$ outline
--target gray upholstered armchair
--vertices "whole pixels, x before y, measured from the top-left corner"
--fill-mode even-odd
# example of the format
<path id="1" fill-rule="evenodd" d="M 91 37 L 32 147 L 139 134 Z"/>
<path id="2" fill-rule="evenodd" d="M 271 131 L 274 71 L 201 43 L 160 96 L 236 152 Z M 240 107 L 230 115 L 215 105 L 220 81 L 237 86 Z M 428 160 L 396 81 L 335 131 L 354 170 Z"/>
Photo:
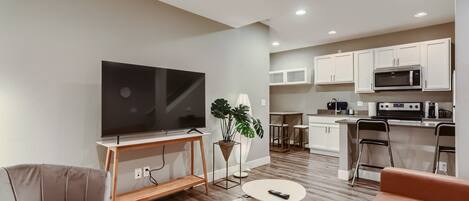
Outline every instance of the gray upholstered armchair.
<path id="1" fill-rule="evenodd" d="M 107 201 L 110 197 L 110 177 L 104 171 L 85 168 L 51 165 L 19 165 L 6 168 L 0 168 L 0 200 L 3 201 Z"/>

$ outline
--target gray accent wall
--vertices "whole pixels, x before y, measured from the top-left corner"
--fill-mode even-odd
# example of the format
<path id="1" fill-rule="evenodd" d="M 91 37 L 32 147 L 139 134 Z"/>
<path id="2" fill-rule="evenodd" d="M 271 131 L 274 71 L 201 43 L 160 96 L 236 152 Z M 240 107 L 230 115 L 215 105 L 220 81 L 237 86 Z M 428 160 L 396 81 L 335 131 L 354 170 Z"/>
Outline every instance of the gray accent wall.
<path id="1" fill-rule="evenodd" d="M 217 98 L 223 97 L 234 103 L 239 93 L 247 93 L 250 97 L 253 113 L 256 117 L 260 118 L 267 133 L 269 106 L 261 106 L 261 99 L 269 100 L 268 72 L 269 68 L 269 28 L 260 23 L 234 29 L 191 13 L 170 6 L 155 0 L 86 0 L 82 1 L 60 0 L 28 1 L 22 0 L 2 0 L 0 7 L 0 166 L 30 163 L 48 163 L 103 168 L 105 150 L 96 145 L 96 141 L 101 139 L 101 80 L 101 60 L 105 60 L 202 72 L 206 72 L 206 99 L 207 131 L 214 134 L 205 138 L 207 165 L 211 171 L 212 142 L 221 139 L 218 122 L 210 114 L 210 103 Z M 150 184 L 146 179 L 134 180 L 134 169 L 149 166 L 155 168 L 161 165 L 161 148 L 122 153 L 119 180 L 119 192 L 130 190 Z M 173 145 L 166 147 L 166 168 L 155 173 L 158 181 L 162 182 L 188 173 L 189 146 Z M 253 140 L 248 161 L 261 160 L 269 157 L 268 138 Z M 196 172 L 201 174 L 201 163 L 196 157 Z M 223 164 L 220 156 L 218 168 Z"/>
<path id="2" fill-rule="evenodd" d="M 400 92 L 382 92 L 371 94 L 355 94 L 353 84 L 329 85 L 316 86 L 312 84 L 310 85 L 286 86 L 274 86 L 270 87 L 270 107 L 271 111 L 300 111 L 306 113 L 316 113 L 317 109 L 326 109 L 326 103 L 333 98 L 337 98 L 341 101 L 345 101 L 349 102 L 349 107 L 361 110 L 367 110 L 366 102 L 377 101 L 424 101 L 428 100 L 443 103 L 443 107 L 450 109 L 452 100 L 452 92 L 412 92 L 408 91 Z M 335 53 L 339 51 L 345 52 L 375 48 L 408 43 L 445 38 L 452 38 L 454 41 L 454 23 L 443 24 L 410 30 L 362 38 L 339 42 L 310 47 L 275 53 L 271 53 L 270 61 L 271 63 L 271 70 L 275 70 L 297 68 L 302 68 L 306 67 L 312 71 L 314 65 L 313 58 L 317 56 Z M 357 101 L 361 101 L 365 102 L 365 107 L 357 106 Z"/>
<path id="3" fill-rule="evenodd" d="M 469 180 L 469 157 L 465 154 L 469 153 L 469 114 L 469 91 L 469 80 L 467 77 L 469 74 L 469 1 L 465 0 L 456 0 L 456 17 L 455 21 L 456 25 L 456 41 L 458 45 L 456 47 L 456 66 L 457 70 L 456 77 L 456 125 L 456 156 L 457 176 Z"/>

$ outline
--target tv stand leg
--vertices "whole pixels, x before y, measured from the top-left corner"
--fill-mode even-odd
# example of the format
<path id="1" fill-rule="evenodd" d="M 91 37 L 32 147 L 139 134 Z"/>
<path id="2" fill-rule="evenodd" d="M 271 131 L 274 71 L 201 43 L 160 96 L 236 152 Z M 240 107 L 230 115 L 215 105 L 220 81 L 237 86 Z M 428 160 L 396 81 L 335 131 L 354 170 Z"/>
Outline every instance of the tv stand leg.
<path id="1" fill-rule="evenodd" d="M 112 154 L 112 152 L 110 148 L 107 148 L 106 158 L 105 165 L 105 170 L 107 173 L 110 169 L 110 165 Z"/>
<path id="2" fill-rule="evenodd" d="M 120 142 L 120 136 L 116 136 L 118 137 L 116 138 L 117 142 L 115 143 L 119 144 Z"/>
<path id="3" fill-rule="evenodd" d="M 205 183 L 205 192 L 207 196 L 208 194 L 208 183 L 207 170 L 205 156 L 204 145 L 202 137 L 201 136 L 199 141 L 200 145 L 200 149 L 201 153 L 203 170 Z"/>

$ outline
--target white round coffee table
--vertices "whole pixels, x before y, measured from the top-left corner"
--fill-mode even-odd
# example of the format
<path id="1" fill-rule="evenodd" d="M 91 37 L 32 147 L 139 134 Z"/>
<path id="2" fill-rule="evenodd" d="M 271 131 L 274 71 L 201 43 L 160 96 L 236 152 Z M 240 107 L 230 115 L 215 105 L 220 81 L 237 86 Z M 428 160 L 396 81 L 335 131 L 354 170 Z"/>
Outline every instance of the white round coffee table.
<path id="1" fill-rule="evenodd" d="M 301 185 L 295 182 L 286 180 L 274 179 L 265 179 L 263 180 L 256 180 L 245 183 L 242 187 L 243 192 L 252 197 L 258 200 L 265 201 L 286 201 L 286 200 L 268 193 L 269 190 L 273 190 L 290 195 L 288 201 L 299 201 L 305 198 L 306 194 L 305 188 Z"/>

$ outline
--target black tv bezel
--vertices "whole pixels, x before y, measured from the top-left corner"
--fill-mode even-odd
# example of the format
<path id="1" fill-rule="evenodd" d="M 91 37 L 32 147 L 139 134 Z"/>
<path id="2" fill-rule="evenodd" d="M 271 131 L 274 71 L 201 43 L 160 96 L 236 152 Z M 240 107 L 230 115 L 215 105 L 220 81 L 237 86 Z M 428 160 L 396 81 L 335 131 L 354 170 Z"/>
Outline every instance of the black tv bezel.
<path id="1" fill-rule="evenodd" d="M 203 74 L 204 78 L 204 110 L 206 110 L 206 73 L 202 72 L 194 71 L 183 70 L 168 68 L 154 66 L 150 66 L 128 63 L 116 62 L 112 61 L 102 60 L 101 63 L 101 83 L 100 81 L 101 87 L 101 138 L 109 138 L 121 136 L 138 135 L 151 134 L 169 131 L 175 131 L 192 129 L 195 127 L 188 127 L 173 129 L 150 130 L 146 130 L 131 132 L 117 132 L 112 134 L 104 135 L 103 132 L 103 125 L 102 127 L 103 121 L 103 100 L 102 96 L 103 90 L 103 86 L 102 82 L 103 78 L 103 67 L 104 63 L 110 63 L 136 66 L 148 68 L 157 68 L 184 72 L 197 73 Z M 207 114 L 205 114 L 205 120 L 203 124 L 203 127 L 196 127 L 199 128 L 206 128 L 206 124 L 207 124 L 206 120 Z"/>

